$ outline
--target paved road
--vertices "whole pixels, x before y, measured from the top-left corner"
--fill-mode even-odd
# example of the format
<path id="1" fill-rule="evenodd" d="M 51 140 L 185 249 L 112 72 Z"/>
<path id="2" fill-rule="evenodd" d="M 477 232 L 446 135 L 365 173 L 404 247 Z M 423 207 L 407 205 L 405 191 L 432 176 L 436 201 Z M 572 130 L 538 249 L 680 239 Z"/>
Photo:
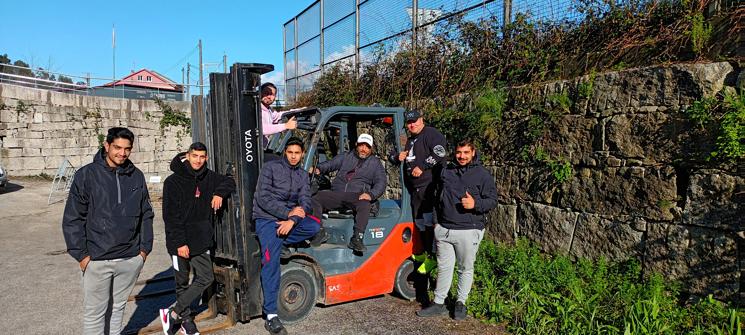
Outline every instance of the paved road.
<path id="1" fill-rule="evenodd" d="M 61 219 L 64 202 L 46 205 L 51 182 L 31 179 L 13 180 L 5 190 L 0 189 L 0 289 L 0 305 L 2 309 L 0 320 L 0 334 L 79 334 L 82 320 L 80 272 L 75 261 L 66 254 L 61 229 Z M 483 324 L 471 318 L 457 323 L 449 318 L 425 319 L 417 318 L 414 314 L 419 307 L 417 303 L 405 301 L 393 296 L 382 296 L 361 301 L 325 307 L 317 306 L 303 323 L 288 327 L 289 334 L 503 334 L 502 328 Z M 172 294 L 158 298 L 142 300 L 128 303 L 125 318 L 126 329 L 137 329 L 157 322 L 157 309 L 171 304 L 174 300 Z M 140 275 L 140 279 L 156 278 L 170 273 L 169 259 L 165 249 L 163 225 L 159 204 L 155 203 L 156 212 L 154 249 Z M 221 331 L 216 334 L 264 334 L 263 320 L 255 319 L 248 323 L 241 323 L 230 329 Z M 172 287 L 172 282 L 166 282 L 136 286 L 134 294 Z"/>

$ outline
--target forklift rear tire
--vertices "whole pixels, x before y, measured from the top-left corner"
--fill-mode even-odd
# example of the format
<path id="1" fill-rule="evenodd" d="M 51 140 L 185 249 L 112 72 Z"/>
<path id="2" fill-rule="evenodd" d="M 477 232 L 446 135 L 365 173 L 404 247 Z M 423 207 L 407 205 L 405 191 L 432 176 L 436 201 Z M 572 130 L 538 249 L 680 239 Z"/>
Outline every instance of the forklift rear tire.
<path id="1" fill-rule="evenodd" d="M 317 291 L 315 278 L 310 268 L 303 266 L 291 266 L 281 274 L 278 302 L 278 314 L 283 323 L 288 324 L 294 324 L 304 319 L 310 312 L 316 303 Z"/>
<path id="2" fill-rule="evenodd" d="M 394 285 L 394 290 L 396 294 L 407 300 L 412 301 L 416 299 L 416 290 L 414 286 L 415 265 L 411 259 L 406 259 L 401 265 L 398 270 L 396 274 Z"/>

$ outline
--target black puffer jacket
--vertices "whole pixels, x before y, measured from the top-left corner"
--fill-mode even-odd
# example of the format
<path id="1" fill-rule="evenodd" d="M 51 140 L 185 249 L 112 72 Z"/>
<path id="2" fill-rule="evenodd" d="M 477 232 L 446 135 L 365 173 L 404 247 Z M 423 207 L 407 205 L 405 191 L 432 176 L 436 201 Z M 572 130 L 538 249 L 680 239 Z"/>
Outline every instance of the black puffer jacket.
<path id="1" fill-rule="evenodd" d="M 405 168 L 405 183 L 408 188 L 415 188 L 425 187 L 433 181 L 433 176 L 439 173 L 446 156 L 446 138 L 436 129 L 426 125 L 419 134 L 409 137 L 403 151 L 409 152 L 409 156 L 404 160 Z M 398 157 L 399 152 L 392 152 L 388 159 L 395 164 L 400 164 Z M 419 167 L 422 173 L 419 177 L 414 177 L 410 174 L 415 167 Z"/>
<path id="2" fill-rule="evenodd" d="M 478 156 L 475 156 L 471 163 L 465 166 L 461 166 L 456 163 L 451 162 L 442 170 L 437 187 L 439 198 L 436 207 L 436 222 L 446 228 L 451 229 L 484 229 L 483 215 L 495 207 L 497 203 L 497 191 L 494 179 L 484 167 L 479 163 Z M 469 210 L 464 208 L 461 203 L 461 198 L 465 196 L 467 190 L 475 200 L 475 207 Z"/>
<path id="3" fill-rule="evenodd" d="M 282 158 L 266 162 L 262 168 L 257 183 L 256 190 L 253 201 L 253 219 L 286 220 L 291 209 L 297 206 L 302 207 L 306 213 L 311 213 L 311 197 L 309 175 L 299 164 L 292 166 L 284 156 Z"/>
<path id="4" fill-rule="evenodd" d="M 188 245 L 190 254 L 197 255 L 209 250 L 213 245 L 214 234 L 213 223 L 213 210 L 211 206 L 211 202 L 214 195 L 222 197 L 224 206 L 229 195 L 234 192 L 236 187 L 233 179 L 214 172 L 204 166 L 198 171 L 193 170 L 184 157 L 186 153 L 180 153 L 173 158 L 170 167 L 174 173 L 165 180 L 163 194 L 163 216 L 165 225 L 166 243 L 169 254 L 176 255 L 178 248 L 184 245 Z"/>
<path id="5" fill-rule="evenodd" d="M 354 192 L 367 193 L 371 196 L 372 200 L 379 198 L 384 192 L 386 188 L 387 180 L 384 167 L 379 159 L 373 155 L 369 156 L 362 160 L 355 152 L 348 152 L 342 155 L 338 155 L 331 160 L 321 163 L 317 167 L 323 175 L 332 171 L 338 171 L 330 186 L 333 192 Z M 352 176 L 347 175 L 353 171 Z"/>
<path id="6" fill-rule="evenodd" d="M 102 148 L 94 157 L 93 162 L 80 168 L 75 174 L 66 204 L 63 218 L 62 227 L 68 253 L 79 262 L 88 255 L 93 260 L 104 260 L 133 257 L 143 251 L 147 254 L 151 253 L 153 241 L 152 221 L 154 217 L 143 173 L 128 160 L 121 166 L 114 168 L 109 167 L 106 162 L 104 150 Z"/>

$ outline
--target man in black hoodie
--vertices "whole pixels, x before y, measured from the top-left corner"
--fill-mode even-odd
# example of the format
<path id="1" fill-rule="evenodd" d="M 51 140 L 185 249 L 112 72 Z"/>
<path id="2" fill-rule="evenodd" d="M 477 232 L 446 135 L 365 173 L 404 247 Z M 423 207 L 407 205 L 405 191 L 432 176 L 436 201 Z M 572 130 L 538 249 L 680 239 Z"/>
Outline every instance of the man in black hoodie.
<path id="1" fill-rule="evenodd" d="M 438 272 L 434 303 L 417 312 L 418 316 L 424 317 L 448 314 L 443 302 L 450 289 L 455 263 L 458 262 L 458 282 L 457 299 L 454 310 L 454 319 L 461 320 L 467 316 L 465 304 L 473 281 L 473 267 L 477 251 L 484 234 L 484 215 L 497 205 L 497 191 L 493 177 L 479 163 L 474 144 L 467 140 L 457 144 L 455 154 L 456 162 L 448 165 L 442 172 L 436 189 L 439 199 L 436 205 L 435 226 L 434 234 L 437 248 L 437 266 Z"/>
<path id="2" fill-rule="evenodd" d="M 160 309 L 160 318 L 165 334 L 175 334 L 181 328 L 185 335 L 199 334 L 190 309 L 191 303 L 200 297 L 204 291 L 213 282 L 213 272 L 210 251 L 213 245 L 213 217 L 223 205 L 223 200 L 235 191 L 235 183 L 233 179 L 211 171 L 205 165 L 208 159 L 206 145 L 197 141 L 191 145 L 187 153 L 179 153 L 172 161 L 170 167 L 174 173 L 165 180 L 163 194 L 163 214 L 165 225 L 166 245 L 172 260 L 176 285 L 176 303 L 171 309 Z M 194 270 L 194 280 L 189 284 L 190 268 Z"/>
<path id="3" fill-rule="evenodd" d="M 76 172 L 65 207 L 62 228 L 68 252 L 79 264 L 83 279 L 83 300 L 84 308 L 83 334 L 104 334 L 106 327 L 105 322 L 109 319 L 109 333 L 120 334 L 124 309 L 147 256 L 152 251 L 153 235 L 152 229 L 153 213 L 143 173 L 128 159 L 133 146 L 134 135 L 128 128 L 114 127 L 109 130 L 102 148 L 94 157 L 93 162 L 82 167 Z"/>

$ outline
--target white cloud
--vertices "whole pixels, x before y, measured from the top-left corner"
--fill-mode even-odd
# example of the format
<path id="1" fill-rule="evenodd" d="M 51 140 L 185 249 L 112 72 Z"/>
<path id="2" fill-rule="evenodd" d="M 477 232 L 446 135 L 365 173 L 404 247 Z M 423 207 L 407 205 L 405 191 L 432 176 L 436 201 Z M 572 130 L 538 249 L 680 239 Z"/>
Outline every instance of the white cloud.
<path id="1" fill-rule="evenodd" d="M 276 70 L 265 74 L 262 74 L 261 79 L 262 83 L 270 82 L 277 86 L 277 95 L 276 99 L 285 102 L 285 79 L 283 70 Z"/>

